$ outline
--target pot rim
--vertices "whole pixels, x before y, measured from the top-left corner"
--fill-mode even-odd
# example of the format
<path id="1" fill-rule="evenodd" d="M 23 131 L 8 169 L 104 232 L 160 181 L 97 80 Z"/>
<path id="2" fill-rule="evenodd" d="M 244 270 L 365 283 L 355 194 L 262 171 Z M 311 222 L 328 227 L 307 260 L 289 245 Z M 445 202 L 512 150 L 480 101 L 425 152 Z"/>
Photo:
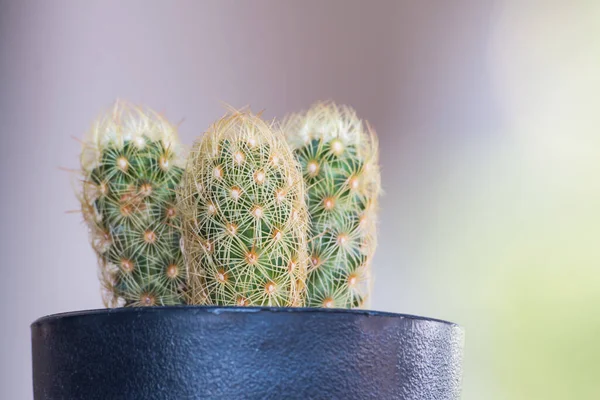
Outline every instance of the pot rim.
<path id="1" fill-rule="evenodd" d="M 409 319 L 427 322 L 434 322 L 456 327 L 463 329 L 459 324 L 440 319 L 419 316 L 415 315 L 363 309 L 318 308 L 300 307 L 283 307 L 253 306 L 249 307 L 231 306 L 199 305 L 176 305 L 174 306 L 132 307 L 124 307 L 97 309 L 92 309 L 57 313 L 44 316 L 37 319 L 30 325 L 32 327 L 61 320 L 78 317 L 130 313 L 128 312 L 159 313 L 174 311 L 189 310 L 198 313 L 208 313 L 218 315 L 224 313 L 248 313 L 248 314 L 265 312 L 270 313 L 298 313 L 302 314 L 317 313 L 346 314 L 361 315 L 371 317 L 387 317 Z"/>

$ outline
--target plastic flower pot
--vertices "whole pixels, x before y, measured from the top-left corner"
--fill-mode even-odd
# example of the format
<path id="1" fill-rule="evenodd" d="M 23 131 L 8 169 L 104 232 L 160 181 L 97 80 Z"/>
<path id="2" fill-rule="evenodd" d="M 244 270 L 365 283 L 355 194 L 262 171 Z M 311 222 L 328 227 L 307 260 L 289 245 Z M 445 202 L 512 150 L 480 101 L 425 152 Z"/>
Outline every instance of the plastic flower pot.
<path id="1" fill-rule="evenodd" d="M 359 310 L 180 306 L 176 307 L 130 308 L 84 311 L 43 317 L 32 324 L 33 384 L 35 400 L 83 399 L 87 400 L 132 399 L 416 399 L 422 400 L 460 399 L 463 331 L 458 325 L 443 321 L 407 315 Z"/>

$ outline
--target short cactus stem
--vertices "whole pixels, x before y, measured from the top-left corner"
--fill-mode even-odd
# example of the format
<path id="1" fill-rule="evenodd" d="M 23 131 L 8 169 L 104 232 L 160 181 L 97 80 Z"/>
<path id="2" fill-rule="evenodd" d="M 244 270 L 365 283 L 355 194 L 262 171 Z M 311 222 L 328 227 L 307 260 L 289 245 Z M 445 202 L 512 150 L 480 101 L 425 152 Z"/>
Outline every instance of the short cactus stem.
<path id="1" fill-rule="evenodd" d="M 352 109 L 330 103 L 314 105 L 307 113 L 289 116 L 284 124 L 284 131 L 301 166 L 307 188 L 307 204 L 310 218 L 309 231 L 309 273 L 307 283 L 307 305 L 313 307 L 327 307 L 352 308 L 364 306 L 370 295 L 370 270 L 376 244 L 375 217 L 380 186 L 376 135 L 358 118 Z"/>
<path id="2" fill-rule="evenodd" d="M 92 244 L 98 256 L 105 304 L 110 307 L 122 305 L 129 306 L 144 306 L 182 304 L 186 277 L 180 245 L 180 221 L 175 207 L 176 197 L 175 189 L 183 174 L 175 128 L 164 119 L 152 111 L 117 102 L 111 112 L 95 123 L 89 137 L 84 143 L 81 161 L 83 186 L 79 197 L 83 214 L 90 231 Z"/>
<path id="3" fill-rule="evenodd" d="M 185 255 L 189 271 L 189 301 L 194 304 L 253 306 L 304 306 L 304 293 L 307 265 L 306 231 L 308 223 L 305 201 L 304 184 L 299 166 L 280 131 L 248 111 L 231 113 L 218 121 L 196 142 L 188 160 L 178 195 L 179 208 L 183 216 L 183 231 Z"/>

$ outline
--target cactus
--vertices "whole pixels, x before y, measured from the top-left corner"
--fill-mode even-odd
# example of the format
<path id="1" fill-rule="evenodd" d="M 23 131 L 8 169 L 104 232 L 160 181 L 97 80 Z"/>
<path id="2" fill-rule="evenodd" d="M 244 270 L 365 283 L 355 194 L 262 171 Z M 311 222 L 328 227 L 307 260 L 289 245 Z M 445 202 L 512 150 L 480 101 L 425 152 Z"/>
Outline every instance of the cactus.
<path id="1" fill-rule="evenodd" d="M 309 253 L 309 264 L 307 284 L 307 305 L 313 307 L 355 308 L 364 306 L 370 295 L 371 265 L 376 245 L 375 229 L 377 202 L 380 189 L 377 142 L 374 132 L 358 118 L 351 108 L 330 103 L 315 104 L 307 113 L 289 116 L 284 123 L 284 132 L 302 168 L 307 188 L 307 203 L 310 222 L 308 243 Z"/>
<path id="2" fill-rule="evenodd" d="M 303 179 L 298 165 L 281 132 L 248 111 L 238 112 L 233 111 L 213 124 L 205 135 L 196 142 L 188 159 L 178 197 L 183 220 L 184 252 L 189 271 L 189 287 L 190 303 L 247 306 L 302 306 L 307 264 L 306 239 L 307 220 Z"/>
<path id="3" fill-rule="evenodd" d="M 107 307 L 126 306 L 169 305 L 182 303 L 186 272 L 180 247 L 180 220 L 176 206 L 176 195 L 175 190 L 183 172 L 178 154 L 176 129 L 154 111 L 116 102 L 111 112 L 101 118 L 94 124 L 89 137 L 84 143 L 81 158 L 83 185 L 79 197 L 84 218 L 90 230 L 92 245 L 97 254 L 100 267 L 100 278 L 104 288 L 103 299 Z"/>

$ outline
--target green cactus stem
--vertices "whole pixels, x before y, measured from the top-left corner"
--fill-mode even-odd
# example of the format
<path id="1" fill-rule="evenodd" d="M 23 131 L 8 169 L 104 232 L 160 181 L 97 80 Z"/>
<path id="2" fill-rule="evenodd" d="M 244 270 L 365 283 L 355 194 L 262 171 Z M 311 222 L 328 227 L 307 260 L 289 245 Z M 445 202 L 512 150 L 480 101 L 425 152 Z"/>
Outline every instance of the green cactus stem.
<path id="1" fill-rule="evenodd" d="M 180 219 L 176 205 L 176 189 L 183 172 L 179 156 L 178 141 L 175 127 L 153 111 L 116 102 L 112 110 L 93 125 L 89 138 L 85 141 L 81 157 L 83 184 L 79 197 L 84 218 L 90 230 L 91 242 L 99 261 L 101 281 L 104 289 L 103 299 L 107 307 L 130 306 L 172 305 L 182 303 L 186 279 L 186 271 L 180 246 Z"/>
<path id="2" fill-rule="evenodd" d="M 302 306 L 307 264 L 306 237 L 307 218 L 303 180 L 299 167 L 281 132 L 248 111 L 231 113 L 218 121 L 194 145 L 186 166 L 178 199 L 183 218 L 184 251 L 189 270 L 190 303 L 247 306 Z"/>
<path id="3" fill-rule="evenodd" d="M 310 220 L 308 244 L 310 258 L 307 283 L 307 305 L 313 307 L 355 308 L 364 306 L 369 299 L 371 283 L 371 264 L 376 245 L 376 214 L 380 183 L 377 142 L 374 132 L 359 119 L 351 108 L 330 103 L 315 104 L 307 113 L 289 116 L 284 123 L 284 132 L 302 168 L 307 188 L 307 203 Z"/>

